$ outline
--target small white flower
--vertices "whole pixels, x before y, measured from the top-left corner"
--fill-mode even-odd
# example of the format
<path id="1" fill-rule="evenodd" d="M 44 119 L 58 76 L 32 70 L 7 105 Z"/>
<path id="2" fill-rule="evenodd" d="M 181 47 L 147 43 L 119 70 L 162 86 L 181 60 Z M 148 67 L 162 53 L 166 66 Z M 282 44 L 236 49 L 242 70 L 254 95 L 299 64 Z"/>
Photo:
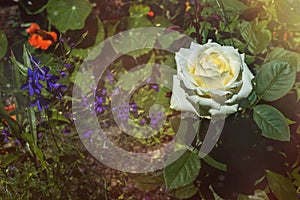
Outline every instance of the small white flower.
<path id="1" fill-rule="evenodd" d="M 238 50 L 230 46 L 224 46 L 208 41 L 207 44 L 202 45 L 192 42 L 189 49 L 182 48 L 176 53 L 175 58 L 177 66 L 177 75 L 174 75 L 173 80 L 173 88 L 171 100 L 171 108 L 176 110 L 193 112 L 202 117 L 210 117 L 213 115 L 228 115 L 237 111 L 240 100 L 247 97 L 252 92 L 252 85 L 251 81 L 254 77 L 247 66 L 244 61 L 244 55 L 238 53 Z"/>

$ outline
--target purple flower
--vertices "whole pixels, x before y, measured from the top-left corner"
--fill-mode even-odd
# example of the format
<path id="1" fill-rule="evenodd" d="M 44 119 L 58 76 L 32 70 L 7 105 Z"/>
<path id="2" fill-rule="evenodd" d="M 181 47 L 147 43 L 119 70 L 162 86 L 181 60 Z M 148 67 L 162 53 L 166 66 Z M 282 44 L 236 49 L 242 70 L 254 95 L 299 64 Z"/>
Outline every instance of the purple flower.
<path id="1" fill-rule="evenodd" d="M 66 72 L 62 71 L 61 70 L 60 74 L 62 78 L 66 78 Z"/>
<path id="2" fill-rule="evenodd" d="M 50 104 L 50 100 L 47 99 L 39 95 L 37 98 L 32 101 L 30 105 L 31 107 L 36 106 L 37 106 L 39 111 L 40 111 L 44 108 L 48 108 L 49 104 Z"/>
<path id="3" fill-rule="evenodd" d="M 94 132 L 91 130 L 88 131 L 83 134 L 84 137 L 90 137 Z"/>
<path id="4" fill-rule="evenodd" d="M 129 113 L 130 107 L 125 103 L 127 102 L 123 102 L 122 104 L 116 107 L 114 107 L 113 106 L 112 111 L 115 111 L 117 116 L 116 116 L 118 120 L 122 121 L 123 122 L 127 122 L 129 117 Z"/>
<path id="5" fill-rule="evenodd" d="M 152 114 L 150 115 L 151 121 L 151 127 L 156 130 L 157 130 L 161 127 L 159 127 L 161 124 L 163 117 L 163 113 L 161 112 L 157 112 L 156 114 Z"/>
<path id="6" fill-rule="evenodd" d="M 63 65 L 67 68 L 73 67 L 72 66 L 72 64 L 71 63 L 67 63 Z"/>
<path id="7" fill-rule="evenodd" d="M 71 131 L 67 126 L 65 127 L 64 128 L 61 132 L 61 133 L 65 134 L 69 134 Z"/>
<path id="8" fill-rule="evenodd" d="M 130 107 L 132 112 L 137 113 L 138 109 L 137 108 L 137 104 L 135 103 L 130 103 Z"/>
<path id="9" fill-rule="evenodd" d="M 145 118 L 144 120 L 143 118 L 140 122 L 140 125 L 144 125 L 146 122 Z"/>
<path id="10" fill-rule="evenodd" d="M 113 75 L 108 69 L 107 73 L 107 77 L 109 81 L 109 82 L 112 86 L 113 82 Z"/>
<path id="11" fill-rule="evenodd" d="M 10 135 L 8 130 L 7 129 L 3 129 L 1 132 L 1 134 L 2 134 L 4 138 L 4 142 L 8 143 L 7 142 L 9 141 L 9 137 Z"/>
<path id="12" fill-rule="evenodd" d="M 103 105 L 103 104 L 105 101 L 104 97 L 100 96 L 96 96 L 95 107 L 96 112 L 101 113 L 105 111 L 106 110 L 106 106 Z"/>
<path id="13" fill-rule="evenodd" d="M 15 140 L 15 144 L 20 145 L 21 144 L 20 140 L 16 139 Z"/>
<path id="14" fill-rule="evenodd" d="M 50 105 L 50 100 L 46 98 L 41 95 L 41 91 L 44 87 L 40 81 L 42 81 L 47 85 L 46 89 L 50 92 L 52 92 L 54 96 L 60 98 L 64 96 L 63 89 L 64 91 L 67 87 L 66 86 L 58 83 L 59 77 L 55 75 L 49 74 L 50 70 L 47 66 L 39 67 L 40 63 L 35 57 L 31 56 L 30 58 L 31 64 L 32 62 L 33 69 L 32 69 L 28 67 L 28 72 L 27 83 L 22 86 L 21 89 L 22 90 L 28 89 L 29 93 L 32 97 L 36 92 L 37 96 L 33 101 L 32 101 L 30 106 L 34 106 L 36 105 L 40 111 L 44 108 L 48 108 L 49 103 Z"/>
<path id="15" fill-rule="evenodd" d="M 44 71 L 44 79 L 42 80 L 45 80 L 47 84 L 47 88 L 49 91 L 53 91 L 55 96 L 58 96 L 60 98 L 64 96 L 64 94 L 62 90 L 65 90 L 67 87 L 64 85 L 57 83 L 57 82 L 59 79 L 59 77 L 55 75 L 53 75 L 49 73 L 50 69 L 47 67 L 45 66 L 43 67 Z"/>
<path id="16" fill-rule="evenodd" d="M 107 90 L 105 89 L 103 89 L 101 93 L 102 95 L 106 95 L 107 94 Z"/>
<path id="17" fill-rule="evenodd" d="M 39 74 L 37 70 L 32 71 L 29 67 L 28 69 L 28 82 L 21 87 L 21 90 L 25 90 L 28 89 L 30 95 L 33 95 L 35 93 L 40 94 L 43 87 L 39 82 Z"/>
<path id="18" fill-rule="evenodd" d="M 159 90 L 159 86 L 155 84 L 151 85 L 151 86 L 154 90 L 158 92 Z"/>

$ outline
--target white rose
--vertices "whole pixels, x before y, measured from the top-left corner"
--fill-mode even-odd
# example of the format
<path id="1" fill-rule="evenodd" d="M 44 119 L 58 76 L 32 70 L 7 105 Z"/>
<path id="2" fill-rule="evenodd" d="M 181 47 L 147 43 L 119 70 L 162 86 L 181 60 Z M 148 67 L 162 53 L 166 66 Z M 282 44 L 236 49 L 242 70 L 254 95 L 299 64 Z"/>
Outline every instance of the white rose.
<path id="1" fill-rule="evenodd" d="M 230 46 L 224 46 L 208 41 L 207 44 L 202 45 L 192 42 L 189 49 L 182 48 L 176 53 L 175 58 L 177 66 L 177 75 L 174 75 L 173 80 L 173 88 L 171 100 L 171 108 L 180 111 L 188 111 L 196 113 L 199 116 L 206 117 L 210 117 L 214 115 L 226 115 L 231 114 L 237 111 L 240 100 L 247 97 L 252 90 L 252 85 L 251 81 L 254 77 L 247 66 L 244 61 L 244 55 L 238 53 L 238 50 Z"/>

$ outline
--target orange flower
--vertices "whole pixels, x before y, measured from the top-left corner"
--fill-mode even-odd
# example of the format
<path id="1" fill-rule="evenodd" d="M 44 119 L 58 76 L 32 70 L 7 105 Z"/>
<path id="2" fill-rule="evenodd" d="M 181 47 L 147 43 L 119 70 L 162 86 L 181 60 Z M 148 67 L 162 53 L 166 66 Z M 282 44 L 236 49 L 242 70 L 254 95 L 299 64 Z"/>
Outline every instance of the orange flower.
<path id="1" fill-rule="evenodd" d="M 16 104 L 10 104 L 12 105 L 5 106 L 4 109 L 9 113 L 10 113 L 15 110 L 16 106 Z M 10 117 L 15 120 L 16 120 L 16 115 L 11 115 Z M 0 121 L 4 121 L 4 122 L 7 126 L 7 122 L 6 124 L 5 120 L 0 120 Z"/>
<path id="2" fill-rule="evenodd" d="M 44 30 L 41 30 L 37 23 L 33 23 L 27 30 L 26 28 L 26 32 L 30 34 L 28 41 L 30 45 L 36 48 L 40 48 L 43 50 L 47 50 L 51 44 L 52 45 L 55 42 L 57 41 L 57 34 L 54 32 L 48 32 Z"/>

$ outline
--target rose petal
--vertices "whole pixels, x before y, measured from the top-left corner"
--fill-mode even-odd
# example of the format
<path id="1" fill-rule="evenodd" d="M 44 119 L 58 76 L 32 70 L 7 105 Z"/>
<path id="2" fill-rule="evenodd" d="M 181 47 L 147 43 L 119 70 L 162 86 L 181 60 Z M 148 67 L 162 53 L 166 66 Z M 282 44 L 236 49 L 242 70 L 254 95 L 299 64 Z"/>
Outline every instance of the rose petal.
<path id="1" fill-rule="evenodd" d="M 198 115 L 199 117 L 199 113 L 198 112 L 192 104 L 187 100 L 185 90 L 181 88 L 180 84 L 180 80 L 178 79 L 177 75 L 174 75 L 173 78 L 173 86 L 171 99 L 170 106 L 171 108 L 179 111 L 183 111 L 192 112 Z M 180 99 L 180 101 L 177 100 Z"/>
<path id="2" fill-rule="evenodd" d="M 226 103 L 233 103 L 243 98 L 244 98 L 248 97 L 251 92 L 253 87 L 252 88 L 252 83 L 251 81 L 254 77 L 250 70 L 249 69 L 245 64 L 243 67 L 242 78 L 243 84 L 240 90 L 237 94 L 233 95 L 232 98 L 227 100 Z"/>
<path id="3" fill-rule="evenodd" d="M 227 115 L 237 112 L 238 106 L 236 103 L 235 105 L 227 106 L 229 105 L 220 106 L 220 108 L 219 109 L 215 109 L 213 108 L 209 110 L 209 112 L 212 116 L 221 115 Z"/>

